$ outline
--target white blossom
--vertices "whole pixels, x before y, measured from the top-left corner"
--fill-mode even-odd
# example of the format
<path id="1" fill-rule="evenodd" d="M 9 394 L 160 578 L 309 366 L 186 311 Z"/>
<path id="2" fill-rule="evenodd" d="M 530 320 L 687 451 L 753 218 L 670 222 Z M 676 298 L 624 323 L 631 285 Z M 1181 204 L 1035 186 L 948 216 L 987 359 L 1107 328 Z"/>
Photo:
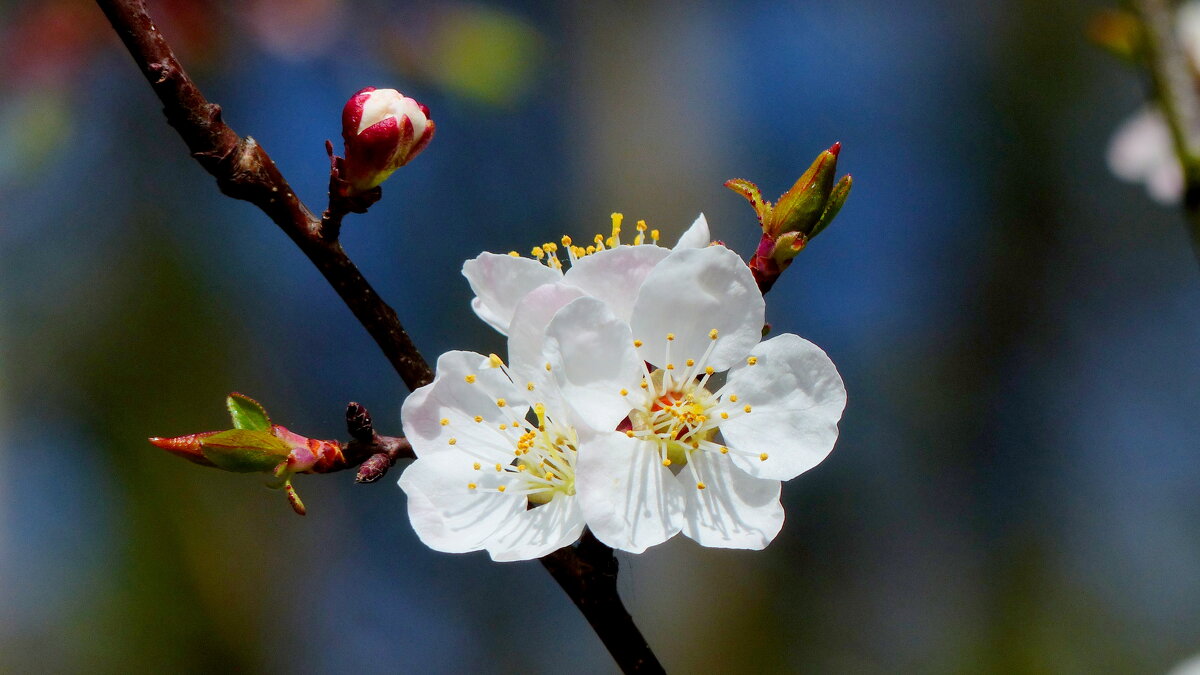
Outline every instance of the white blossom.
<path id="1" fill-rule="evenodd" d="M 546 284 L 564 285 L 605 301 L 619 318 L 628 320 L 636 292 L 651 269 L 668 255 L 671 250 L 657 246 L 658 230 L 647 231 L 644 221 L 639 221 L 632 245 L 621 244 L 622 215 L 614 213 L 611 236 L 598 235 L 585 247 L 578 245 L 568 237 L 563 237 L 561 244 L 551 242 L 533 248 L 533 258 L 522 257 L 515 250 L 506 255 L 485 252 L 464 264 L 463 271 L 475 295 L 471 305 L 478 316 L 502 334 L 507 335 L 518 303 L 531 291 Z M 710 243 L 710 231 L 702 213 L 676 243 L 676 249 L 704 247 Z M 564 272 L 564 259 L 570 265 Z"/>
<path id="2" fill-rule="evenodd" d="M 580 446 L 575 481 L 584 519 L 600 540 L 613 547 L 638 553 L 681 532 L 705 546 L 763 549 L 782 527 L 781 483 L 817 465 L 832 451 L 846 398 L 841 378 L 824 352 L 796 335 L 784 334 L 760 343 L 765 304 L 750 271 L 739 256 L 720 245 L 705 248 L 676 250 L 648 273 L 632 301 L 630 325 L 640 371 L 622 382 L 618 392 L 628 402 L 630 413 L 614 433 L 590 435 Z M 590 370 L 619 372 L 624 347 L 615 343 L 594 346 Z"/>
<path id="3" fill-rule="evenodd" d="M 541 326 L 538 348 L 515 356 L 508 366 L 497 356 L 455 351 L 440 357 L 434 382 L 417 390 L 406 400 L 402 410 L 404 431 L 419 458 L 401 475 L 400 486 L 407 493 L 409 518 L 422 542 L 444 553 L 486 550 L 497 561 L 523 560 L 543 556 L 576 540 L 585 526 L 577 495 L 575 475 L 579 448 L 592 430 L 577 423 L 575 409 L 587 410 L 587 420 L 611 431 L 627 415 L 628 405 L 617 392 L 617 384 L 636 373 L 638 367 L 627 324 L 615 318 L 601 301 L 582 297 L 565 306 Z M 591 355 L 597 344 L 616 345 L 626 344 L 623 354 L 613 353 L 604 370 L 593 369 Z M 523 313 L 518 313 L 514 323 L 521 324 Z"/>
<path id="4" fill-rule="evenodd" d="M 1184 187 L 1183 173 L 1166 120 L 1156 104 L 1147 104 L 1119 125 L 1108 146 L 1107 163 L 1113 174 L 1125 181 L 1144 184 L 1151 197 L 1161 204 L 1177 204 L 1182 198 Z M 1200 73 L 1200 2 L 1193 0 L 1181 5 L 1175 15 L 1176 35 L 1191 63 L 1193 75 Z"/>

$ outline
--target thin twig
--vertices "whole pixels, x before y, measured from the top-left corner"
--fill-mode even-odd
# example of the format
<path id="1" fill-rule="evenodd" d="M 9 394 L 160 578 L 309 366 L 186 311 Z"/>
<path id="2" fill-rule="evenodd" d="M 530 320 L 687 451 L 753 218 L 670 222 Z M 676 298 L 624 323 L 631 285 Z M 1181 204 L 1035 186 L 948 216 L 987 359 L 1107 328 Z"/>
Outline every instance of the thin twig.
<path id="1" fill-rule="evenodd" d="M 222 121 L 219 106 L 209 103 L 182 67 L 146 11 L 143 0 L 96 0 L 163 104 L 166 118 L 184 140 L 193 156 L 214 178 L 225 195 L 251 202 L 264 211 L 312 261 L 375 340 L 410 390 L 432 381 L 432 371 L 402 327 L 397 316 L 364 279 L 337 241 L 337 227 L 345 213 L 356 211 L 332 200 L 323 223 L 301 202 L 267 154 L 251 137 L 241 137 Z M 586 533 L 577 547 L 566 547 L 542 559 L 542 563 L 576 604 L 624 672 L 663 672 L 621 601 L 616 588 L 617 564 L 612 550 Z M 359 420 L 352 405 L 347 415 L 353 441 L 345 447 L 353 452 L 363 452 L 377 442 L 368 417 Z M 395 438 L 396 444 L 368 457 L 364 466 L 390 462 L 412 450 L 404 439 Z"/>
<path id="2" fill-rule="evenodd" d="M 1191 63 L 1175 32 L 1172 7 L 1167 0 L 1133 0 L 1130 4 L 1141 20 L 1144 28 L 1143 47 L 1155 95 L 1171 133 L 1173 143 L 1183 170 L 1184 180 L 1184 209 L 1195 254 L 1200 261 L 1200 97 Z"/>
<path id="3" fill-rule="evenodd" d="M 209 102 L 183 69 L 163 35 L 158 30 L 140 0 L 96 0 L 164 106 L 164 115 L 188 146 L 193 158 L 216 179 L 222 192 L 231 197 L 251 202 L 265 212 L 289 237 L 314 264 L 377 343 L 410 390 L 432 381 L 432 372 L 401 325 L 394 310 L 384 302 L 356 268 L 335 237 L 324 236 L 321 222 L 298 198 L 264 149 L 252 137 L 241 137 L 222 120 L 220 106 Z"/>

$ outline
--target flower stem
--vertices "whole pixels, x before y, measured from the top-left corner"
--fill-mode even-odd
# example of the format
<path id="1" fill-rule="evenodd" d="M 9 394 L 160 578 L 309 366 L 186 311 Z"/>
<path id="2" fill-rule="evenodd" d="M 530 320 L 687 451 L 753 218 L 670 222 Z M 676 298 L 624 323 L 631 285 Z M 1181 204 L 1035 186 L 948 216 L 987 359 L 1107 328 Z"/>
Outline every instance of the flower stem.
<path id="1" fill-rule="evenodd" d="M 585 531 L 578 545 L 561 549 L 540 559 L 543 565 L 572 599 L 624 673 L 661 673 L 665 672 L 622 603 L 617 590 L 618 563 L 612 549 L 597 540 L 589 531 Z"/>
<path id="2" fill-rule="evenodd" d="M 1185 184 L 1184 208 L 1194 252 L 1200 262 L 1200 96 L 1189 59 L 1175 35 L 1172 6 L 1165 0 L 1131 0 L 1130 4 L 1141 20 L 1144 32 L 1143 48 L 1154 91 L 1170 131 L 1175 149 L 1183 170 Z"/>

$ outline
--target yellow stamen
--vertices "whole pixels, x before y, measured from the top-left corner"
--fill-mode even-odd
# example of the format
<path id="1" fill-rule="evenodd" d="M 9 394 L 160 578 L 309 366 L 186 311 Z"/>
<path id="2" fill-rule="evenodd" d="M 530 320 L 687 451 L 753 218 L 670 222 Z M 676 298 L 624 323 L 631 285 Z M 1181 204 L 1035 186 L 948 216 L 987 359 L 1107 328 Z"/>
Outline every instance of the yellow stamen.
<path id="1" fill-rule="evenodd" d="M 744 408 L 744 412 L 749 414 L 752 410 L 752 409 L 751 405 L 747 404 Z"/>
<path id="2" fill-rule="evenodd" d="M 478 487 L 475 483 L 468 483 L 468 489 L 473 490 L 474 490 Z"/>
<path id="3" fill-rule="evenodd" d="M 710 339 L 715 340 L 717 339 L 719 334 L 718 330 L 714 328 L 714 329 L 710 330 L 709 335 Z"/>
<path id="4" fill-rule="evenodd" d="M 702 490 L 706 489 L 706 484 L 702 482 L 698 482 L 697 485 L 697 489 Z"/>
<path id="5" fill-rule="evenodd" d="M 508 255 L 512 257 L 520 257 L 520 255 L 518 252 L 514 250 L 515 251 L 510 251 Z"/>
<path id="6" fill-rule="evenodd" d="M 640 340 L 635 339 L 633 342 L 634 347 L 636 348 L 640 348 L 643 344 L 644 343 Z"/>
<path id="7" fill-rule="evenodd" d="M 507 486 L 501 485 L 496 489 L 500 492 L 505 492 Z"/>
<path id="8" fill-rule="evenodd" d="M 479 462 L 475 462 L 473 465 L 473 467 L 475 470 L 479 470 L 481 468 L 481 464 Z"/>
<path id="9" fill-rule="evenodd" d="M 533 382 L 528 382 L 527 385 L 527 389 L 528 391 L 532 391 L 536 388 Z"/>
<path id="10" fill-rule="evenodd" d="M 757 357 L 752 356 L 747 358 L 747 364 L 750 365 L 755 365 L 757 362 Z"/>
<path id="11" fill-rule="evenodd" d="M 441 426 L 445 426 L 449 425 L 449 421 L 447 418 L 443 418 L 439 421 Z"/>
<path id="12" fill-rule="evenodd" d="M 572 240 L 570 236 L 565 235 L 561 238 L 561 242 L 564 247 L 570 247 L 572 244 Z"/>
<path id="13" fill-rule="evenodd" d="M 730 395 L 730 401 L 735 403 L 739 400 L 738 399 L 737 395 Z"/>
<path id="14" fill-rule="evenodd" d="M 759 457 L 761 462 L 762 461 L 766 461 L 768 459 L 769 455 L 766 453 L 761 453 Z"/>
<path id="15" fill-rule="evenodd" d="M 691 367 L 695 365 L 694 359 L 690 359 L 690 358 L 686 360 L 686 366 Z"/>
<path id="16" fill-rule="evenodd" d="M 474 421 L 477 423 L 481 423 L 483 421 L 483 417 L 478 415 L 474 417 Z"/>
<path id="17" fill-rule="evenodd" d="M 506 400 L 502 398 L 500 398 L 496 400 L 496 405 L 499 407 L 505 407 L 506 405 Z"/>
<path id="18" fill-rule="evenodd" d="M 470 383 L 474 383 L 476 380 L 476 376 L 473 374 L 469 374 L 464 377 L 465 382 Z"/>
<path id="19" fill-rule="evenodd" d="M 675 339 L 675 334 L 673 333 L 668 333 L 666 337 L 667 341 L 674 341 Z"/>
<path id="20" fill-rule="evenodd" d="M 672 461 L 668 458 L 662 460 L 662 465 L 665 466 L 670 466 Z"/>
<path id="21" fill-rule="evenodd" d="M 489 360 L 491 367 L 495 368 L 503 366 L 503 360 L 496 354 L 493 353 L 489 355 Z"/>

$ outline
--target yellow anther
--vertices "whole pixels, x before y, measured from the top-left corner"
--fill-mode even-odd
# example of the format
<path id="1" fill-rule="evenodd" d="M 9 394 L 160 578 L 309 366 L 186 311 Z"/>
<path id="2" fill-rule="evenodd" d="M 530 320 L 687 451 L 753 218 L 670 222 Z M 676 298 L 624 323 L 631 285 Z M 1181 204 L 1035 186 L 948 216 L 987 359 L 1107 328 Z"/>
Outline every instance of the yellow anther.
<path id="1" fill-rule="evenodd" d="M 527 471 L 527 466 L 523 464 L 519 464 L 517 468 L 518 468 L 518 472 L 522 472 Z"/>
<path id="2" fill-rule="evenodd" d="M 532 382 L 528 382 L 527 385 L 527 390 L 532 392 L 535 388 L 535 384 Z"/>
<path id="3" fill-rule="evenodd" d="M 631 430 L 626 430 L 625 433 L 628 437 L 632 438 L 635 436 L 635 432 Z"/>
<path id="4" fill-rule="evenodd" d="M 457 439 L 453 437 L 448 440 L 448 444 L 451 445 L 456 445 L 457 441 Z"/>
<path id="5" fill-rule="evenodd" d="M 636 224 L 636 228 L 639 232 L 643 232 L 647 230 L 647 225 L 645 220 L 638 220 Z"/>
<path id="6" fill-rule="evenodd" d="M 464 377 L 465 382 L 470 383 L 474 383 L 476 380 L 476 376 L 473 374 L 469 374 Z"/>
<path id="7" fill-rule="evenodd" d="M 636 348 L 640 348 L 643 344 L 642 340 L 635 339 L 633 342 L 634 347 Z"/>
<path id="8" fill-rule="evenodd" d="M 542 248 L 536 245 L 531 251 L 531 255 L 537 259 L 541 259 L 545 254 Z"/>
<path id="9" fill-rule="evenodd" d="M 686 360 L 686 366 L 691 367 L 695 365 L 694 359 L 690 359 L 690 358 Z"/>
<path id="10" fill-rule="evenodd" d="M 561 239 L 561 244 L 565 247 L 570 247 L 572 244 L 572 240 L 570 236 L 564 235 Z"/>
<path id="11" fill-rule="evenodd" d="M 481 464 L 479 462 L 475 462 L 473 465 L 473 467 L 475 470 L 479 470 L 481 468 Z"/>
<path id="12" fill-rule="evenodd" d="M 697 489 L 702 490 L 706 489 L 706 484 L 702 482 L 698 482 L 697 485 Z"/>
<path id="13" fill-rule="evenodd" d="M 502 493 L 505 492 L 507 486 L 501 485 L 499 486 L 498 486 L 497 490 Z"/>
<path id="14" fill-rule="evenodd" d="M 489 360 L 491 367 L 495 368 L 503 366 L 503 361 L 497 354 L 491 353 L 493 354 L 489 354 Z"/>
<path id="15" fill-rule="evenodd" d="M 445 418 L 443 418 L 439 421 L 441 426 L 445 426 L 449 425 L 449 419 Z"/>
<path id="16" fill-rule="evenodd" d="M 508 255 L 512 257 L 520 257 L 520 254 L 516 251 L 509 251 Z"/>
<path id="17" fill-rule="evenodd" d="M 768 454 L 764 452 L 759 455 L 760 461 L 765 461 L 767 460 L 769 456 Z"/>
<path id="18" fill-rule="evenodd" d="M 602 244 L 604 240 L 604 236 L 601 234 L 596 234 L 593 240 L 597 246 Z"/>
<path id="19" fill-rule="evenodd" d="M 710 339 L 715 340 L 718 338 L 719 332 L 718 330 L 714 328 L 714 329 L 710 330 L 709 335 Z"/>
<path id="20" fill-rule="evenodd" d="M 675 368 L 674 364 L 668 363 L 666 367 L 667 370 L 674 370 Z"/>
<path id="21" fill-rule="evenodd" d="M 735 403 L 738 401 L 738 397 L 735 393 L 734 395 L 730 395 L 730 401 Z"/>
<path id="22" fill-rule="evenodd" d="M 556 252 L 558 247 L 554 242 L 548 242 L 543 245 L 543 249 L 549 253 L 552 254 Z"/>
<path id="23" fill-rule="evenodd" d="M 506 424 L 500 424 L 499 427 L 500 430 L 506 430 L 508 425 Z"/>
<path id="24" fill-rule="evenodd" d="M 478 415 L 474 417 L 474 421 L 477 423 L 481 423 L 483 421 L 483 417 Z"/>
<path id="25" fill-rule="evenodd" d="M 723 446 L 720 449 L 721 454 L 728 454 L 729 450 L 727 447 Z"/>
<path id="26" fill-rule="evenodd" d="M 597 250 L 595 246 L 588 246 L 586 250 L 587 255 L 595 254 L 596 250 Z"/>
<path id="27" fill-rule="evenodd" d="M 710 366 L 709 366 L 705 368 L 705 373 L 708 375 L 712 375 L 714 372 L 714 368 Z"/>
<path id="28" fill-rule="evenodd" d="M 720 415 L 721 419 L 728 419 L 730 415 L 726 412 L 721 412 Z"/>
<path id="29" fill-rule="evenodd" d="M 648 389 L 648 382 L 644 379 L 640 382 L 640 387 L 643 389 Z"/>
<path id="30" fill-rule="evenodd" d="M 544 478 L 548 480 L 552 480 L 556 477 L 555 476 L 552 472 L 548 471 L 545 474 Z"/>
<path id="31" fill-rule="evenodd" d="M 550 362 L 547 362 L 545 365 L 545 370 L 549 372 L 550 370 L 551 372 L 552 367 Z"/>
<path id="32" fill-rule="evenodd" d="M 614 230 L 619 230 L 623 222 L 624 217 L 622 213 L 613 212 L 610 216 Z"/>
<path id="33" fill-rule="evenodd" d="M 497 472 L 501 472 L 503 467 L 502 468 L 502 464 L 498 463 L 496 464 L 495 465 L 495 469 Z"/>
<path id="34" fill-rule="evenodd" d="M 745 413 L 749 413 L 753 410 L 752 409 L 751 405 L 747 404 L 743 409 Z"/>
<path id="35" fill-rule="evenodd" d="M 750 365 L 755 365 L 758 361 L 757 357 L 752 356 L 747 358 L 747 364 Z"/>
<path id="36" fill-rule="evenodd" d="M 658 241 L 660 237 L 660 233 L 659 230 L 655 229 L 651 231 L 651 238 L 654 242 Z"/>
<path id="37" fill-rule="evenodd" d="M 472 482 L 473 483 L 468 483 L 468 489 L 473 490 L 477 488 L 476 484 Z"/>
<path id="38" fill-rule="evenodd" d="M 606 239 L 604 243 L 609 247 L 611 248 L 616 246 L 615 239 L 615 238 L 611 236 Z"/>
<path id="39" fill-rule="evenodd" d="M 628 395 L 628 390 L 624 388 L 623 387 L 620 391 L 620 395 L 623 396 L 624 396 Z"/>
<path id="40" fill-rule="evenodd" d="M 505 407 L 507 404 L 505 399 L 501 398 L 500 398 L 496 400 L 496 405 L 499 407 Z"/>
<path id="41" fill-rule="evenodd" d="M 675 334 L 673 333 L 668 333 L 665 338 L 669 341 L 674 341 L 675 339 Z"/>

